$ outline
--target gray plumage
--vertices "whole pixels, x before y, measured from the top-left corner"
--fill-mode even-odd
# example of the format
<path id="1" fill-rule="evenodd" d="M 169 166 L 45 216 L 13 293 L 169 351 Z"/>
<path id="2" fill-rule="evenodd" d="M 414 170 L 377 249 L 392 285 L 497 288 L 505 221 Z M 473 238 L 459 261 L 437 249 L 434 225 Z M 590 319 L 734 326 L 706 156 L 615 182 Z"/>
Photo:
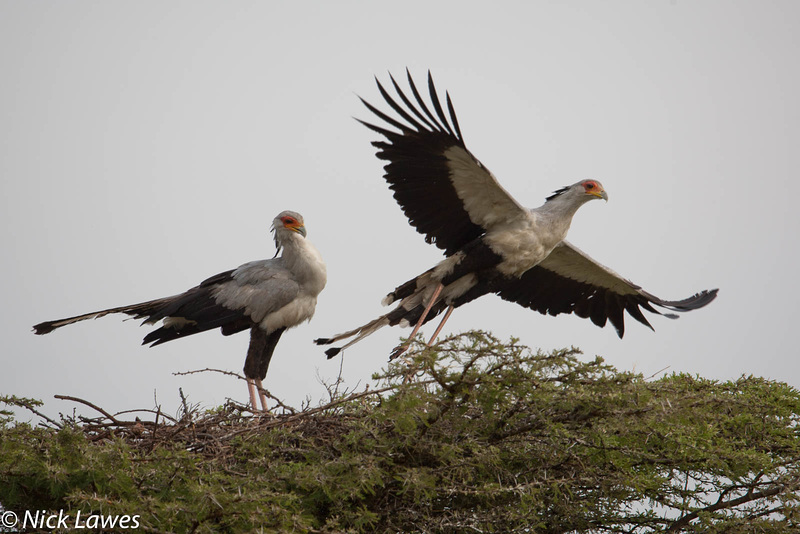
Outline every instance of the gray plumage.
<path id="1" fill-rule="evenodd" d="M 237 268 L 214 276 L 181 294 L 127 306 L 117 307 L 59 320 L 44 322 L 34 326 L 35 334 L 45 334 L 66 325 L 111 314 L 120 313 L 144 320 L 143 324 L 154 324 L 163 320 L 163 326 L 145 335 L 143 343 L 152 346 L 219 327 L 222 335 L 231 335 L 246 330 L 251 330 L 251 341 L 244 369 L 254 410 L 256 386 L 260 389 L 277 342 L 284 331 L 312 318 L 316 307 L 317 297 L 326 284 L 326 267 L 318 251 L 306 238 L 306 231 L 302 216 L 294 211 L 284 211 L 273 220 L 273 228 L 276 246 L 280 254 L 274 258 L 249 262 Z M 266 409 L 266 398 L 260 394 L 262 408 Z"/>

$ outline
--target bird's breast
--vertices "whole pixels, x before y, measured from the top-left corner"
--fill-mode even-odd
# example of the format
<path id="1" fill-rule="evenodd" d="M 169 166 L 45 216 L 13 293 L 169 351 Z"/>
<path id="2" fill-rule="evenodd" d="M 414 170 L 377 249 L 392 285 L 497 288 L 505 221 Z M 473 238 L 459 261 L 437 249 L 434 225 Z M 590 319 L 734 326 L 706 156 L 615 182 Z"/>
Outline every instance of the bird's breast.
<path id="1" fill-rule="evenodd" d="M 316 296 L 304 295 L 300 295 L 292 301 L 281 308 L 267 315 L 260 323 L 260 327 L 267 332 L 272 332 L 280 328 L 290 328 L 296 326 L 305 321 L 309 320 L 313 317 L 317 300 Z"/>
<path id="2" fill-rule="evenodd" d="M 484 239 L 492 250 L 503 258 L 497 269 L 502 273 L 508 276 L 520 276 L 546 258 L 563 237 L 554 235 L 544 229 L 538 229 L 532 226 L 527 225 L 522 227 L 489 234 Z"/>

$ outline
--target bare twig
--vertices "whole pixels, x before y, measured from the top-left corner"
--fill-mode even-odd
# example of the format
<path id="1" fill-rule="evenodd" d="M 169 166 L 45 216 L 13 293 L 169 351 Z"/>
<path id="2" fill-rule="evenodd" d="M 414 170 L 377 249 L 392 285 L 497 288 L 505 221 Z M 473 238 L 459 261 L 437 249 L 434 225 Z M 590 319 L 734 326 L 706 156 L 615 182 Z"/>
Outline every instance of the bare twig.
<path id="1" fill-rule="evenodd" d="M 700 514 L 731 508 L 753 501 L 778 495 L 797 485 L 798 480 L 794 480 L 792 484 L 778 484 L 761 491 L 755 491 L 751 488 L 748 492 L 740 497 L 716 503 L 684 515 L 669 526 L 666 532 L 675 532 L 679 531 L 693 520 L 698 518 Z"/>
<path id="2" fill-rule="evenodd" d="M 246 378 L 239 374 L 231 371 L 212 368 L 205 368 L 203 369 L 199 369 L 187 371 L 177 372 L 173 373 L 174 376 L 182 376 L 195 374 L 199 373 L 210 372 L 214 372 L 230 376 L 237 378 L 241 380 L 246 380 Z"/>
<path id="3" fill-rule="evenodd" d="M 63 428 L 63 425 L 40 412 L 28 403 L 20 403 L 19 405 L 24 408 L 35 414 L 49 423 L 59 429 Z"/>
<path id="4" fill-rule="evenodd" d="M 56 394 L 54 398 L 62 400 L 66 400 L 76 402 L 87 406 L 95 410 L 100 413 L 115 424 L 125 424 L 119 421 L 112 415 L 106 411 L 94 404 L 86 400 L 71 396 Z"/>
<path id="5" fill-rule="evenodd" d="M 135 409 L 125 410 L 121 411 L 116 414 L 117 416 L 125 414 L 136 413 L 150 413 L 156 416 L 155 420 L 156 424 L 159 416 L 160 417 L 168 419 L 174 423 L 178 420 L 169 415 L 162 412 L 159 405 L 156 410 L 150 409 Z"/>

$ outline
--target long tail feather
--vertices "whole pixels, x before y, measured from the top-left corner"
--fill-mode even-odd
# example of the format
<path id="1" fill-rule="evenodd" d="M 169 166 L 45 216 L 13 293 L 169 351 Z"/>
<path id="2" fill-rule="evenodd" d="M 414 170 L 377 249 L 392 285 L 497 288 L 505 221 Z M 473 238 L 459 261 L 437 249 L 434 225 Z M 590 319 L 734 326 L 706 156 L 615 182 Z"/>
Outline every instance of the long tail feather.
<path id="1" fill-rule="evenodd" d="M 329 359 L 337 355 L 342 350 L 349 347 L 370 335 L 381 328 L 390 325 L 389 314 L 386 314 L 362 326 L 344 333 L 338 334 L 330 338 L 320 338 L 313 341 L 319 345 L 326 345 L 334 343 L 341 340 L 356 336 L 356 337 L 343 346 L 329 349 L 324 351 Z"/>
<path id="2" fill-rule="evenodd" d="M 349 342 L 341 347 L 331 348 L 325 351 L 329 359 L 335 356 L 342 350 L 351 346 L 385 326 L 392 326 L 399 325 L 403 327 L 414 325 L 418 322 L 431 298 L 435 299 L 423 321 L 425 323 L 431 320 L 439 314 L 450 305 L 450 297 L 456 295 L 448 294 L 447 289 L 465 290 L 457 284 L 453 284 L 447 288 L 439 295 L 435 295 L 435 290 L 439 283 L 431 278 L 432 269 L 401 285 L 386 297 L 383 302 L 384 306 L 400 300 L 399 304 L 391 311 L 355 329 L 335 335 L 329 338 L 320 338 L 313 341 L 319 345 L 329 345 L 345 339 L 353 337 Z"/>
<path id="3" fill-rule="evenodd" d="M 166 297 L 166 298 L 154 300 L 132 305 L 117 307 L 53 321 L 46 321 L 38 324 L 33 327 L 35 334 L 40 335 L 47 334 L 58 328 L 81 321 L 99 318 L 110 314 L 123 313 L 138 319 L 149 317 L 158 309 L 171 301 L 175 297 Z"/>

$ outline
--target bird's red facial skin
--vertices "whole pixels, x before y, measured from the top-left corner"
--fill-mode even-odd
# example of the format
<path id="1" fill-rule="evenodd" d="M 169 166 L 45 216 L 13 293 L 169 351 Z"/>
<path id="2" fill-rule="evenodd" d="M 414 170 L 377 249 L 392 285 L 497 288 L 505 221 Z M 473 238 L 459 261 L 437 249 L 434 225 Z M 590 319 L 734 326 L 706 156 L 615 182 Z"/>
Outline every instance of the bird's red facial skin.
<path id="1" fill-rule="evenodd" d="M 587 180 L 582 183 L 586 194 L 594 196 L 603 199 L 608 199 L 603 188 L 599 183 L 593 180 Z"/>
<path id="2" fill-rule="evenodd" d="M 305 237 L 306 235 L 306 231 L 303 223 L 299 221 L 295 218 L 291 216 L 280 217 L 284 227 L 295 232 L 299 233 Z"/>

